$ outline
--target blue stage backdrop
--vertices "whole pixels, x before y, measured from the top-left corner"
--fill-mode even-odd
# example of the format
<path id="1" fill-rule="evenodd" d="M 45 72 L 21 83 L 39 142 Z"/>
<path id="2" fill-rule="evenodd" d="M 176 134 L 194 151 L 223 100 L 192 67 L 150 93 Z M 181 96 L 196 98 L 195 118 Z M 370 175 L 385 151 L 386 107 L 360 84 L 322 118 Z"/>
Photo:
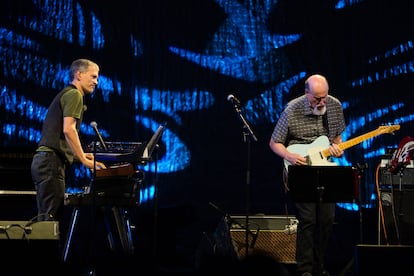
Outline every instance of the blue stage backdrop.
<path id="1" fill-rule="evenodd" d="M 86 98 L 87 108 L 80 134 L 86 146 L 97 139 L 89 122 L 96 121 L 105 141 L 118 142 L 146 142 L 160 125 L 166 123 L 166 128 L 159 143 L 156 161 L 139 168 L 145 172 L 145 180 L 141 189 L 141 206 L 151 206 L 156 194 L 158 207 L 190 205 L 196 210 L 211 210 L 210 202 L 215 203 L 228 213 L 246 213 L 285 214 L 287 205 L 282 182 L 282 161 L 271 152 L 268 143 L 274 126 L 285 104 L 291 99 L 303 93 L 303 81 L 311 73 L 323 73 L 330 81 L 330 94 L 342 100 L 347 124 L 343 141 L 362 136 L 362 140 L 346 149 L 344 157 L 338 160 L 338 164 L 364 167 L 361 173 L 361 203 L 364 208 L 375 208 L 377 200 L 376 185 L 377 167 L 384 156 L 393 152 L 403 137 L 413 135 L 414 85 L 413 79 L 414 63 L 414 31 L 411 27 L 411 11 L 407 1 L 395 0 L 305 1 L 195 0 L 169 1 L 165 0 L 129 1 L 118 5 L 108 1 L 58 0 L 5 0 L 0 11 L 0 142 L 2 158 L 30 157 L 39 141 L 41 126 L 51 99 L 68 81 L 68 69 L 72 60 L 82 57 L 93 59 L 102 67 L 99 84 L 94 94 Z M 90 172 L 76 165 L 67 186 L 68 192 L 77 191 L 90 180 Z M 258 141 L 246 134 L 244 126 L 230 100 L 234 96 L 241 102 L 240 112 L 247 121 Z M 383 126 L 400 125 L 394 135 L 384 133 L 365 139 L 365 135 Z M 358 204 L 337 204 L 345 210 L 358 211 Z"/>

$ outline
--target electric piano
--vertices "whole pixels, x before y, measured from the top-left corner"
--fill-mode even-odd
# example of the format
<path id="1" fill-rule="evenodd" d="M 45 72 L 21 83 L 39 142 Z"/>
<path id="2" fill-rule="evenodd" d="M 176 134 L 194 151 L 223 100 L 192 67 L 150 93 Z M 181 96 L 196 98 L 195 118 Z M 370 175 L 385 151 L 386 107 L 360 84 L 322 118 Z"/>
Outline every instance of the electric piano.
<path id="1" fill-rule="evenodd" d="M 139 142 L 105 142 L 106 149 L 100 142 L 91 142 L 87 147 L 86 151 L 94 154 L 97 161 L 114 163 L 127 162 L 135 164 L 145 164 L 148 160 L 142 157 L 143 153 L 145 149 L 145 143 Z"/>
<path id="2" fill-rule="evenodd" d="M 117 240 L 119 240 L 121 249 L 124 253 L 131 254 L 135 251 L 132 239 L 131 224 L 128 214 L 128 209 L 139 205 L 140 194 L 139 189 L 143 178 L 143 172 L 136 169 L 136 164 L 143 164 L 147 161 L 140 158 L 144 150 L 144 144 L 139 142 L 107 142 L 106 147 L 94 142 L 89 145 L 86 151 L 93 152 L 96 160 L 105 163 L 107 168 L 96 170 L 90 183 L 83 193 L 69 194 L 65 194 L 64 204 L 73 206 L 72 216 L 64 247 L 64 253 L 63 258 L 65 262 L 68 258 L 72 242 L 72 238 L 75 232 L 80 212 L 83 206 L 96 206 L 99 211 L 103 212 L 105 225 L 108 232 L 108 241 L 112 250 L 116 249 Z M 113 238 L 114 231 L 118 234 L 118 239 Z"/>
<path id="3" fill-rule="evenodd" d="M 89 186 L 81 196 L 89 196 L 88 194 L 93 194 L 93 198 L 99 197 L 104 199 L 103 202 L 108 198 L 134 198 L 139 200 L 139 187 L 144 177 L 143 172 L 136 170 L 137 165 L 143 165 L 152 160 L 151 157 L 165 129 L 165 124 L 159 126 L 149 140 L 150 141 L 144 143 L 140 142 L 93 142 L 88 145 L 86 151 L 94 154 L 96 160 L 105 163 L 108 168 L 97 170 Z M 69 197 L 66 203 L 70 204 L 72 202 L 80 203 L 76 198 L 80 195 L 76 194 Z"/>
<path id="4" fill-rule="evenodd" d="M 139 201 L 139 191 L 140 185 L 144 177 L 143 171 L 137 170 L 137 165 L 146 163 L 147 159 L 142 158 L 146 143 L 138 142 L 105 142 L 105 146 L 98 142 L 92 142 L 86 147 L 85 152 L 93 153 L 96 160 L 105 163 L 106 168 L 96 170 L 88 186 L 84 188 L 84 193 L 67 194 L 65 197 L 65 205 L 88 205 L 94 203 L 101 205 L 112 205 L 118 201 L 126 202 L 130 205 L 136 205 Z"/>
<path id="5" fill-rule="evenodd" d="M 139 201 L 139 189 L 144 177 L 144 171 L 136 170 L 133 164 L 126 162 L 122 163 L 115 163 L 111 165 L 107 165 L 106 169 L 98 169 L 87 187 L 85 187 L 82 193 L 67 194 L 65 197 L 65 205 L 88 205 L 96 202 L 99 205 L 110 205 L 115 204 L 119 201 L 126 202 L 130 205 L 137 205 Z"/>
<path id="6" fill-rule="evenodd" d="M 165 123 L 164 125 L 160 125 L 151 137 L 148 142 L 144 143 L 140 142 L 103 142 L 104 144 L 100 142 L 92 142 L 88 147 L 88 151 L 94 153 L 97 161 L 108 162 L 128 162 L 134 164 L 139 164 L 144 165 L 148 162 L 152 160 L 152 154 L 157 146 L 158 146 L 158 142 L 161 138 L 165 129 Z"/>
<path id="7" fill-rule="evenodd" d="M 136 170 L 137 165 L 143 165 L 152 160 L 151 156 L 158 144 L 157 144 L 163 133 L 166 124 L 159 126 L 153 135 L 147 143 L 135 142 L 106 142 L 102 141 L 103 144 L 96 142 L 90 144 L 87 151 L 92 152 L 95 156 L 95 160 L 105 163 L 106 169 L 96 170 L 93 178 L 89 187 L 85 193 L 77 194 L 70 194 L 65 196 L 65 205 L 75 205 L 72 213 L 72 217 L 64 248 L 64 261 L 66 261 L 70 250 L 72 238 L 79 215 L 80 206 L 87 205 L 94 205 L 102 207 L 109 207 L 112 212 L 123 251 L 129 254 L 133 253 L 134 249 L 132 238 L 130 221 L 127 215 L 127 208 L 138 205 L 140 193 L 139 189 L 143 178 L 143 172 Z M 107 227 L 110 247 L 114 244 L 114 240 L 112 240 L 111 227 Z"/>
<path id="8" fill-rule="evenodd" d="M 83 200 L 78 200 L 78 195 L 73 195 L 68 198 L 68 202 L 87 203 L 91 193 L 100 198 L 103 203 L 107 200 L 112 202 L 114 198 L 124 199 L 134 198 L 138 201 L 139 193 L 139 186 L 143 179 L 143 172 L 136 169 L 138 164 L 143 165 L 149 160 L 142 158 L 143 153 L 145 150 L 145 143 L 137 142 L 106 142 L 105 146 L 98 142 L 91 142 L 85 151 L 94 153 L 96 160 L 105 163 L 107 168 L 96 170 L 95 174 L 90 184 L 86 189 L 85 193 L 81 195 Z"/>

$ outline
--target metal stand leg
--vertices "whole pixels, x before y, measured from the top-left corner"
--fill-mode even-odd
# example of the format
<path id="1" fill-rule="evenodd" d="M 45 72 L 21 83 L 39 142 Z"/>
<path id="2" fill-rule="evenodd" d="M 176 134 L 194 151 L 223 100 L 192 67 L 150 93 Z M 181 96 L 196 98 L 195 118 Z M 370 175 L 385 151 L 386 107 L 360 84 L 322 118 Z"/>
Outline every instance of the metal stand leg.
<path id="1" fill-rule="evenodd" d="M 133 254 L 134 252 L 134 248 L 133 244 L 132 239 L 131 229 L 129 220 L 126 216 L 126 211 L 121 208 L 115 207 L 115 205 L 112 209 L 120 240 L 121 244 L 122 247 L 125 253 L 129 254 Z"/>
<path id="2" fill-rule="evenodd" d="M 124 222 L 126 233 L 128 248 L 128 252 L 131 254 L 135 253 L 134 252 L 134 248 L 132 235 L 131 228 L 134 226 L 132 226 L 130 221 L 127 215 L 127 211 L 126 210 L 122 210 L 123 214 Z"/>
<path id="3" fill-rule="evenodd" d="M 115 242 L 113 237 L 111 227 L 110 220 L 105 213 L 105 209 L 106 208 L 102 207 L 102 211 L 105 225 L 107 232 L 107 237 L 109 245 L 111 250 L 114 251 L 116 250 Z"/>
<path id="4" fill-rule="evenodd" d="M 112 211 L 114 218 L 122 249 L 126 254 L 134 254 L 134 248 L 129 218 L 127 216 L 127 212 L 121 208 L 113 206 Z M 72 241 L 76 228 L 79 217 L 80 211 L 78 207 L 75 207 L 72 212 L 72 216 L 69 229 L 67 234 L 62 257 L 64 262 L 66 262 L 68 258 L 72 243 Z M 116 251 L 116 246 L 114 238 L 112 232 L 110 219 L 106 216 L 110 214 L 104 214 L 104 221 L 106 228 L 107 232 L 107 236 L 110 248 L 112 251 Z M 103 213 L 106 211 L 102 209 Z"/>
<path id="5" fill-rule="evenodd" d="M 79 214 L 79 210 L 78 208 L 74 208 L 72 212 L 72 216 L 69 230 L 66 240 L 63 253 L 63 261 L 66 263 L 69 252 L 72 241 L 73 236 L 77 222 Z"/>

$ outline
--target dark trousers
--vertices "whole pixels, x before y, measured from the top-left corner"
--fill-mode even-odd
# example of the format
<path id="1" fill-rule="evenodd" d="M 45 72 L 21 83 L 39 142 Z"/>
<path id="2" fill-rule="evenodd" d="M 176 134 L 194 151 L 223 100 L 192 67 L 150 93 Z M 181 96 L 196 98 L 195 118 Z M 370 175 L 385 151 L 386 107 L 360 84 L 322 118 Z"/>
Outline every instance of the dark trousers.
<path id="1" fill-rule="evenodd" d="M 295 205 L 297 213 L 297 217 L 299 222 L 297 229 L 296 254 L 297 270 L 298 275 L 308 272 L 318 275 L 319 273 L 319 268 L 323 267 L 324 263 L 325 254 L 333 227 L 335 212 L 335 203 L 296 203 Z"/>
<path id="2" fill-rule="evenodd" d="M 43 152 L 38 152 L 34 155 L 31 166 L 31 173 L 37 194 L 38 221 L 47 220 L 60 220 L 60 217 L 63 212 L 62 208 L 64 199 L 65 187 L 65 163 L 62 158 L 52 151 L 41 151 Z"/>

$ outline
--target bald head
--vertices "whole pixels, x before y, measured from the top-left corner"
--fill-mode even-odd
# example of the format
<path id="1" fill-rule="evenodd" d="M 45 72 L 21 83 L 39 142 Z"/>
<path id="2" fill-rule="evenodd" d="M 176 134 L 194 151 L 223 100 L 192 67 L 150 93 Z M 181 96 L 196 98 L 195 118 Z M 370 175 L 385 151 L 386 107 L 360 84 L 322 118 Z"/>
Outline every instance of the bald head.
<path id="1" fill-rule="evenodd" d="M 329 86 L 327 81 L 325 77 L 321 75 L 317 74 L 314 74 L 307 78 L 305 82 L 305 90 L 306 90 L 317 96 L 323 96 L 327 94 L 329 90 Z"/>
<path id="2" fill-rule="evenodd" d="M 306 79 L 305 84 L 305 94 L 306 94 L 311 107 L 313 110 L 313 114 L 318 115 L 323 115 L 326 111 L 326 100 L 328 96 L 329 86 L 327 81 L 324 76 L 318 74 L 314 74 Z"/>

